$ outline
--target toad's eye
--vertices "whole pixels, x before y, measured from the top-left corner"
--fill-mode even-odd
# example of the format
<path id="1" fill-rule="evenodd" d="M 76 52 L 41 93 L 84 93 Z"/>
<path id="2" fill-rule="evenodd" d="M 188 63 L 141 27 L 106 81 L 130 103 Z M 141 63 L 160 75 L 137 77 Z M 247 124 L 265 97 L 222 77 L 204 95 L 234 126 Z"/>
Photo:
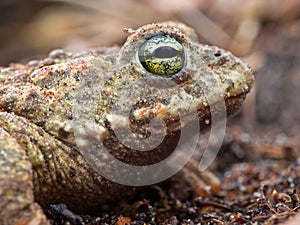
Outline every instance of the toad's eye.
<path id="1" fill-rule="evenodd" d="M 174 38 L 167 35 L 156 35 L 147 40 L 144 44 L 141 45 L 138 52 L 138 56 L 141 63 L 146 70 L 151 73 L 168 77 L 173 75 L 181 70 L 184 64 L 185 59 L 184 50 L 183 46 Z"/>

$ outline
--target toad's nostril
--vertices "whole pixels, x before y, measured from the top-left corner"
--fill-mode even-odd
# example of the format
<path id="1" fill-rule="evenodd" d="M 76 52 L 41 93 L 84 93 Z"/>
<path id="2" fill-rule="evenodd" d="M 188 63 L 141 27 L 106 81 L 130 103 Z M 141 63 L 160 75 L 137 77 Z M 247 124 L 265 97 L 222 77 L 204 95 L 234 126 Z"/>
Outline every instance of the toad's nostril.
<path id="1" fill-rule="evenodd" d="M 220 57 L 222 55 L 220 51 L 219 51 L 214 54 L 216 57 Z"/>

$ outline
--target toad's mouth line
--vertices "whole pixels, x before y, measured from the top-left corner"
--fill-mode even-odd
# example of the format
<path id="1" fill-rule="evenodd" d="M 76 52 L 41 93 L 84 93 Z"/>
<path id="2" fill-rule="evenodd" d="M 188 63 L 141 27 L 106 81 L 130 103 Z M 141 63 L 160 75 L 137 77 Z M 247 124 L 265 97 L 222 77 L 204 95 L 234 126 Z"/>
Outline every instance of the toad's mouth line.
<path id="1" fill-rule="evenodd" d="M 246 96 L 245 92 L 241 93 L 241 94 L 224 98 L 223 103 L 220 104 L 224 106 L 221 110 L 217 102 L 210 105 L 204 106 L 202 105 L 193 112 L 187 112 L 181 116 L 177 115 L 170 118 L 165 118 L 164 121 L 167 128 L 168 134 L 173 134 L 180 131 L 186 124 L 198 121 L 200 125 L 200 129 L 201 131 L 206 129 L 212 125 L 211 122 L 215 122 L 219 119 L 227 119 L 227 117 L 235 114 L 241 107 L 244 100 Z M 141 124 L 149 123 L 149 121 L 145 119 L 146 120 L 141 120 L 135 121 L 138 123 L 143 123 Z M 197 120 L 192 114 L 197 112 Z"/>

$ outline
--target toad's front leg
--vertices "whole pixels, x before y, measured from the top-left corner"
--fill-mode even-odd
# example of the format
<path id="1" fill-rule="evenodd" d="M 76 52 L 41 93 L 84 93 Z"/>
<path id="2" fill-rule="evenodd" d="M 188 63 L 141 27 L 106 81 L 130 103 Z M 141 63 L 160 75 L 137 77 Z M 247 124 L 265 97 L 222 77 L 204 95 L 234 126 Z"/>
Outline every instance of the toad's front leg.
<path id="1" fill-rule="evenodd" d="M 16 225 L 14 224 L 22 225 L 28 224 L 45 225 L 50 224 L 39 205 L 34 202 L 32 174 L 32 168 L 25 151 L 21 147 L 14 138 L 9 135 L 2 127 L 2 123 L 0 118 L 0 225 Z M 0 117 L 2 113 L 0 111 Z"/>

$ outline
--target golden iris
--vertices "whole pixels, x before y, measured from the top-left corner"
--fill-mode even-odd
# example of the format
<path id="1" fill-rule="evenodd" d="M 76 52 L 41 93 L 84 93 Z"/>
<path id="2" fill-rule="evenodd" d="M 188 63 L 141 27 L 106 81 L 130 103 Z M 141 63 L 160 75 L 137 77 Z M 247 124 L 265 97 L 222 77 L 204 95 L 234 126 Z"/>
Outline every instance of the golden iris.
<path id="1" fill-rule="evenodd" d="M 141 63 L 146 70 L 151 73 L 168 77 L 174 75 L 182 69 L 185 60 L 184 49 L 181 43 L 180 43 L 174 38 L 168 35 L 155 35 L 142 44 L 139 49 L 138 54 L 139 59 Z"/>

